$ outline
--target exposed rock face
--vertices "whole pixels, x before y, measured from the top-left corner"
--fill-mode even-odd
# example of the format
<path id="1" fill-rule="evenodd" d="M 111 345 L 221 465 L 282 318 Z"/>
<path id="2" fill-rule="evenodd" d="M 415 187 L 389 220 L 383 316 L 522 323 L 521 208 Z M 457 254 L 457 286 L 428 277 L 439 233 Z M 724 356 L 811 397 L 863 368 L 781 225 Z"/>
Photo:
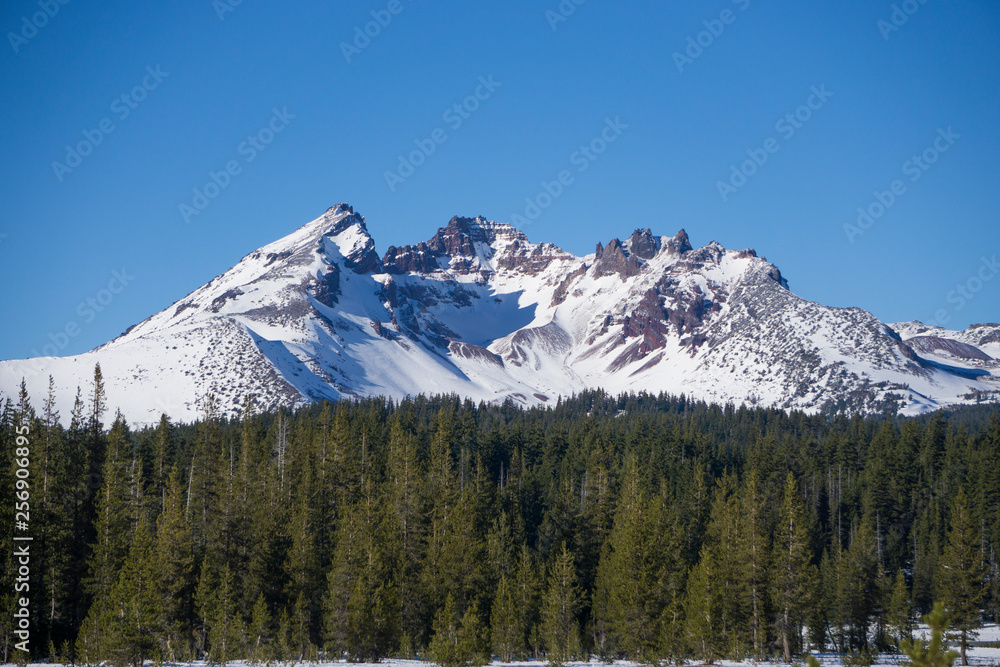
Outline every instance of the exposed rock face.
<path id="1" fill-rule="evenodd" d="M 474 360 L 478 360 L 498 366 L 503 367 L 503 360 L 497 355 L 484 348 L 471 344 L 459 341 L 450 341 L 448 347 L 449 351 L 454 355 L 464 358 Z"/>
<path id="2" fill-rule="evenodd" d="M 976 347 L 957 341 L 936 336 L 915 336 L 905 341 L 916 353 L 944 352 L 958 358 L 972 359 L 991 362 L 992 358 Z"/>
<path id="3" fill-rule="evenodd" d="M 428 241 L 401 247 L 390 246 L 382 260 L 386 272 L 396 275 L 413 272 L 424 273 L 445 270 L 464 275 L 479 274 L 484 281 L 497 270 L 514 271 L 534 275 L 546 269 L 554 258 L 570 256 L 550 244 L 532 245 L 523 233 L 506 224 L 489 221 L 480 216 L 473 218 L 455 216 L 451 219 L 446 227 L 442 228 Z"/>
<path id="4" fill-rule="evenodd" d="M 635 230 L 626 243 L 630 254 L 645 260 L 652 259 L 660 249 L 659 240 L 653 236 L 651 230 L 647 229 Z"/>
<path id="5" fill-rule="evenodd" d="M 688 235 L 684 229 L 680 229 L 674 237 L 666 241 L 665 246 L 668 251 L 675 255 L 680 255 L 688 251 L 692 250 Z"/>
<path id="6" fill-rule="evenodd" d="M 340 286 L 340 270 L 337 265 L 333 265 L 317 282 L 313 292 L 315 298 L 321 303 L 329 307 L 333 307 L 337 302 Z"/>
<path id="7" fill-rule="evenodd" d="M 628 253 L 628 252 L 619 240 L 615 238 L 610 241 L 605 248 L 599 242 L 596 248 L 593 269 L 594 275 L 598 277 L 610 275 L 617 275 L 623 279 L 629 278 L 638 274 L 641 270 L 642 264 L 639 258 Z"/>
<path id="8" fill-rule="evenodd" d="M 364 217 L 354 212 L 353 208 L 344 202 L 327 210 L 324 216 L 331 226 L 324 236 L 331 237 L 337 237 L 347 234 L 356 237 L 356 243 L 345 257 L 345 267 L 350 269 L 359 274 L 364 274 L 382 271 L 382 264 L 375 250 L 374 242 L 367 229 Z"/>
<path id="9" fill-rule="evenodd" d="M 389 246 L 382 260 L 385 270 L 389 273 L 397 275 L 410 272 L 429 273 L 439 268 L 436 257 L 423 241 L 415 245 L 408 245 L 401 247 Z"/>

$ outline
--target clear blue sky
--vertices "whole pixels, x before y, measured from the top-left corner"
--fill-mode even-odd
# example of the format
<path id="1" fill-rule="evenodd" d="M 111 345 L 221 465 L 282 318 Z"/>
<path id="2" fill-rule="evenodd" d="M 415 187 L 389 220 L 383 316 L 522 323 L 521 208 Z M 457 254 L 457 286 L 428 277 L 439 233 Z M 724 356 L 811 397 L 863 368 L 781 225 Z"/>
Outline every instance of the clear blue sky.
<path id="1" fill-rule="evenodd" d="M 780 267 L 796 294 L 828 305 L 864 307 L 886 321 L 934 318 L 943 309 L 951 328 L 1000 319 L 1000 280 L 981 261 L 1000 251 L 1000 7 L 994 0 L 909 2 L 916 11 L 890 33 L 893 1 L 834 2 L 584 2 L 564 21 L 554 22 L 559 0 L 498 3 L 402 1 L 393 15 L 388 0 L 333 3 L 232 1 L 67 3 L 49 19 L 36 1 L 10 0 L 0 9 L 1 235 L 0 358 L 26 357 L 71 323 L 80 328 L 61 353 L 79 353 L 104 342 L 221 273 L 253 249 L 281 237 L 343 200 L 364 214 L 379 248 L 427 239 L 453 215 L 478 215 L 506 222 L 565 169 L 573 180 L 525 230 L 533 241 L 551 241 L 579 255 L 642 226 L 664 235 L 685 227 L 696 247 L 714 239 L 731 248 L 753 247 Z M 188 225 L 178 208 L 232 160 L 240 171 Z M 435 132 L 446 138 L 406 180 L 389 188 L 384 174 Z M 844 229 L 898 179 L 905 190 L 852 244 Z M 753 151 L 760 157 L 768 140 L 778 149 L 724 202 L 717 186 Z M 608 118 L 627 125 L 593 162 L 576 151 L 600 136 Z M 374 16 L 392 20 L 347 61 L 342 49 Z M 269 125 L 275 107 L 293 115 L 260 151 L 242 142 Z M 117 269 L 130 283 L 99 311 L 78 305 L 103 294 Z M 88 142 L 84 130 L 101 141 L 69 172 L 66 147 Z M 482 89 L 467 118 L 447 113 L 491 77 L 500 87 Z M 914 183 L 912 158 L 927 149 L 938 159 Z M 689 48 L 689 38 L 707 45 L 679 70 L 674 54 Z M 809 118 L 796 129 L 775 124 L 796 111 Z M 948 293 L 960 284 L 980 289 L 963 302 Z M 937 143 L 938 129 L 960 135 Z M 813 85 L 833 95 L 809 98 Z"/>

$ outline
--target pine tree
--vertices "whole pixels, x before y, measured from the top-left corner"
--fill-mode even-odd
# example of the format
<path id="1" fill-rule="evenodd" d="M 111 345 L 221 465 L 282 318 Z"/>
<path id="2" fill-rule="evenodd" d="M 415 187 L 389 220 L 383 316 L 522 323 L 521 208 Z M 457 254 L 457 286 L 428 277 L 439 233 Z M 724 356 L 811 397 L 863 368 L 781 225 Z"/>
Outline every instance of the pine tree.
<path id="1" fill-rule="evenodd" d="M 894 584 L 889 605 L 889 611 L 887 621 L 897 647 L 901 647 L 903 642 L 912 639 L 913 612 L 909 594 L 903 572 L 899 570 Z"/>
<path id="2" fill-rule="evenodd" d="M 905 640 L 901 643 L 900 647 L 910 660 L 914 667 L 950 667 L 959 656 L 958 652 L 948 649 L 946 635 L 949 625 L 949 621 L 942 603 L 936 603 L 932 612 L 924 617 L 924 621 L 929 627 L 931 631 L 931 637 L 930 642 L 925 644 L 923 641 Z"/>
<path id="3" fill-rule="evenodd" d="M 560 665 L 576 657 L 581 654 L 580 630 L 578 616 L 582 600 L 577 580 L 577 573 L 573 553 L 569 551 L 564 543 L 561 551 L 551 568 L 542 613 L 542 619 L 545 635 L 549 665 Z"/>
<path id="4" fill-rule="evenodd" d="M 426 539 L 422 517 L 424 510 L 424 499 L 420 490 L 425 476 L 417 456 L 417 446 L 412 433 L 406 431 L 400 421 L 395 421 L 390 429 L 387 489 L 387 500 L 394 517 L 399 560 L 398 591 L 401 606 L 400 611 L 401 632 L 411 638 L 423 637 L 424 611 L 420 594 L 420 575 Z"/>
<path id="5" fill-rule="evenodd" d="M 723 474 L 716 490 L 704 543 L 709 551 L 719 580 L 714 584 L 716 589 L 715 610 L 716 627 L 724 654 L 737 659 L 742 658 L 746 650 L 747 620 L 750 608 L 746 575 L 746 550 L 741 547 L 746 541 L 746 528 L 743 524 L 736 487 L 736 480 L 731 474 Z"/>
<path id="6" fill-rule="evenodd" d="M 271 658 L 270 641 L 272 634 L 272 620 L 263 596 L 261 594 L 254 605 L 251 615 L 251 622 L 247 632 L 247 659 L 252 664 L 260 664 L 268 662 Z"/>
<path id="7" fill-rule="evenodd" d="M 319 556 L 316 551 L 314 523 L 311 516 L 311 509 L 305 497 L 301 497 L 291 523 L 292 541 L 285 567 L 287 574 L 286 598 L 295 602 L 294 612 L 292 618 L 298 650 L 297 654 L 308 655 L 312 650 L 312 638 L 321 603 Z"/>
<path id="8" fill-rule="evenodd" d="M 201 612 L 207 628 L 207 651 L 209 662 L 213 664 L 223 664 L 243 657 L 245 627 L 237 606 L 233 575 L 227 563 L 223 564 L 214 585 L 210 583 L 214 579 L 204 574 L 199 586 L 199 595 Z"/>
<path id="9" fill-rule="evenodd" d="M 517 607 L 514 590 L 506 575 L 501 575 L 497 588 L 490 619 L 492 652 L 503 662 L 510 662 L 517 658 L 523 653 L 525 632 Z"/>
<path id="10" fill-rule="evenodd" d="M 109 656 L 107 637 L 113 633 L 107 625 L 114 622 L 109 604 L 112 591 L 129 551 L 133 520 L 128 507 L 129 492 L 125 457 L 129 455 L 131 448 L 127 425 L 119 413 L 108 436 L 107 445 L 107 459 L 102 477 L 102 483 L 97 500 L 96 539 L 90 550 L 89 575 L 85 582 L 85 588 L 93 602 L 77 639 L 77 647 L 85 651 L 85 655 L 103 658 Z"/>
<path id="11" fill-rule="evenodd" d="M 152 458 L 152 488 L 157 489 L 162 489 L 163 493 L 158 507 L 162 512 L 165 502 L 166 489 L 173 459 L 175 446 L 173 428 L 166 414 L 162 414 L 155 431 Z"/>
<path id="12" fill-rule="evenodd" d="M 290 651 L 289 657 L 295 661 L 313 661 L 318 651 L 312 641 L 311 632 L 311 614 L 308 608 L 309 604 L 306 594 L 299 594 L 292 607 L 289 616 L 290 623 L 287 636 L 287 647 Z"/>
<path id="13" fill-rule="evenodd" d="M 756 470 L 751 470 L 744 483 L 740 499 L 741 514 L 744 528 L 740 545 L 743 552 L 741 559 L 745 564 L 743 588 L 746 590 L 749 604 L 748 617 L 753 655 L 758 659 L 763 658 L 767 641 L 767 621 L 769 606 L 768 586 L 771 555 L 768 551 L 767 544 L 768 539 L 764 503 L 759 479 Z M 787 640 L 787 633 L 783 640 L 783 647 Z M 781 621 L 787 621 L 783 613 Z"/>
<path id="14" fill-rule="evenodd" d="M 90 548 L 94 541 L 94 495 L 100 487 L 100 471 L 91 468 L 86 432 L 85 410 L 81 389 L 77 387 L 69 428 L 66 434 L 66 447 L 65 462 L 70 491 L 64 499 L 70 532 L 69 538 L 74 547 L 67 554 L 67 578 L 68 620 L 70 627 L 80 629 L 89 608 L 90 599 L 86 589 L 85 582 L 91 557 Z M 76 651 L 71 651 L 70 657 L 76 658 Z"/>
<path id="15" fill-rule="evenodd" d="M 839 621 L 845 626 L 847 647 L 855 651 L 866 651 L 869 647 L 869 631 L 872 620 L 880 604 L 878 580 L 878 569 L 875 534 L 870 521 L 866 517 L 857 529 L 849 548 L 839 559 L 839 584 L 837 594 L 837 604 L 839 615 Z"/>
<path id="16" fill-rule="evenodd" d="M 477 636 L 478 624 L 468 612 L 464 615 L 463 620 L 459 621 L 457 608 L 453 597 L 449 594 L 434 620 L 432 638 L 428 648 L 428 653 L 433 662 L 440 667 L 469 667 L 485 665 L 487 661 L 484 655 L 477 651 L 478 638 Z"/>
<path id="17" fill-rule="evenodd" d="M 786 478 L 783 498 L 779 513 L 773 545 L 772 560 L 772 587 L 771 596 L 774 601 L 776 614 L 775 626 L 778 632 L 785 662 L 791 661 L 798 628 L 804 620 L 803 616 L 813 605 L 812 593 L 815 585 L 816 575 L 815 568 L 811 563 L 811 551 L 809 547 L 809 536 L 805 511 L 794 474 L 789 473 Z"/>
<path id="18" fill-rule="evenodd" d="M 671 555 L 679 556 L 679 545 L 668 545 L 665 538 L 669 533 L 668 519 L 661 498 L 647 499 L 640 489 L 640 475 L 635 459 L 630 459 L 623 476 L 623 483 L 612 529 L 598 566 L 592 613 L 597 636 L 607 632 L 606 643 L 599 641 L 597 648 L 605 658 L 617 653 L 634 660 L 652 661 L 661 649 L 660 618 L 671 597 L 672 566 Z"/>
<path id="19" fill-rule="evenodd" d="M 155 570 L 156 590 L 160 598 L 161 622 L 164 634 L 163 658 L 171 662 L 187 660 L 191 655 L 195 579 L 194 574 L 194 557 L 191 531 L 184 515 L 184 492 L 178 469 L 174 467 L 170 473 L 166 489 L 163 512 L 158 516 L 154 555 L 156 560 Z"/>
<path id="20" fill-rule="evenodd" d="M 161 622 L 161 599 L 155 589 L 155 574 L 156 562 L 153 550 L 153 542 L 146 524 L 142 523 L 136 529 L 132 546 L 118 579 L 111 593 L 107 608 L 108 620 L 106 627 L 109 634 L 104 639 L 106 646 L 103 654 L 114 664 L 141 667 L 146 659 L 159 659 L 160 639 L 165 635 Z"/>
<path id="21" fill-rule="evenodd" d="M 969 644 L 977 635 L 976 631 L 981 625 L 980 605 L 985 596 L 984 578 L 986 573 L 980 548 L 981 536 L 976 522 L 971 515 L 964 490 L 960 489 L 953 504 L 951 522 L 947 545 L 940 561 L 941 568 L 937 581 L 938 595 L 947 610 L 950 620 L 958 634 L 962 665 L 968 665 L 966 655 Z"/>
<path id="22" fill-rule="evenodd" d="M 225 479 L 220 473 L 219 464 L 223 450 L 221 428 L 219 423 L 218 406 L 214 395 L 210 394 L 203 401 L 203 417 L 198 426 L 194 450 L 188 474 L 189 488 L 186 503 L 196 551 L 201 554 L 213 538 L 217 525 L 219 486 L 220 479 Z"/>
<path id="23" fill-rule="evenodd" d="M 532 643 L 528 641 L 531 632 L 540 626 L 541 618 L 541 592 L 542 584 L 539 569 L 531 552 L 526 543 L 522 543 L 517 562 L 517 570 L 513 585 L 513 594 L 517 611 L 522 640 L 525 644 L 537 647 L 539 642 Z"/>
<path id="24" fill-rule="evenodd" d="M 398 646 L 400 635 L 400 602 L 395 579 L 397 568 L 393 553 L 397 546 L 391 526 L 392 518 L 376 494 L 371 480 L 366 480 L 361 498 L 356 505 L 344 510 L 336 541 L 338 546 L 328 578 L 328 590 L 324 605 L 326 621 L 327 644 L 338 656 L 345 654 L 350 660 L 377 661 L 387 656 Z"/>
<path id="25" fill-rule="evenodd" d="M 684 605 L 685 633 L 689 649 L 695 658 L 711 665 L 722 656 L 722 646 L 720 642 L 717 580 L 719 576 L 711 553 L 707 548 L 703 548 L 701 557 L 689 574 Z"/>

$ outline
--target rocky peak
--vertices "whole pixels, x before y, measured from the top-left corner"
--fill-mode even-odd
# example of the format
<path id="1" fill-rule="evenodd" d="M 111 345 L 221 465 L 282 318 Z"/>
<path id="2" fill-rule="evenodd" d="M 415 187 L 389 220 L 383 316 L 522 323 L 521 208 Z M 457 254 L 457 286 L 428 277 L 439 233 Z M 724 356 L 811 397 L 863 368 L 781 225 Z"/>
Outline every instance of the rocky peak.
<path id="1" fill-rule="evenodd" d="M 354 211 L 352 207 L 344 202 L 326 210 L 322 218 L 325 230 L 323 238 L 328 239 L 336 245 L 345 259 L 345 266 L 359 274 L 382 271 L 382 264 L 375 250 L 374 242 L 367 229 L 364 217 Z"/>
<path id="2" fill-rule="evenodd" d="M 636 229 L 624 244 L 628 253 L 645 260 L 652 259 L 660 249 L 660 242 L 658 238 L 654 237 L 650 229 Z"/>
<path id="3" fill-rule="evenodd" d="M 478 254 L 475 244 L 480 243 L 492 247 L 498 238 L 506 237 L 516 241 L 527 242 L 525 235 L 508 224 L 490 221 L 481 216 L 473 218 L 455 216 L 427 242 L 428 248 L 435 252 L 452 257 L 474 257 Z"/>
<path id="4" fill-rule="evenodd" d="M 470 217 L 453 216 L 445 227 L 439 229 L 432 238 L 425 242 L 400 247 L 390 246 L 382 260 L 388 272 L 397 273 L 412 271 L 428 273 L 441 267 L 438 259 L 445 257 L 460 261 L 451 263 L 453 269 L 482 270 L 473 268 L 474 260 L 481 256 L 491 259 L 495 253 L 497 240 L 503 238 L 509 240 L 508 248 L 515 251 L 528 245 L 527 237 L 509 224 L 490 221 L 482 216 Z"/>
<path id="5" fill-rule="evenodd" d="M 610 241 L 606 247 L 598 243 L 595 251 L 594 272 L 597 277 L 615 274 L 619 275 L 623 279 L 636 275 L 640 272 L 642 264 L 637 256 L 629 253 L 627 249 L 619 239 L 615 238 Z"/>
<path id="6" fill-rule="evenodd" d="M 689 251 L 693 249 L 690 243 L 689 238 L 685 230 L 682 227 L 671 239 L 667 240 L 665 247 L 672 253 L 679 255 Z"/>

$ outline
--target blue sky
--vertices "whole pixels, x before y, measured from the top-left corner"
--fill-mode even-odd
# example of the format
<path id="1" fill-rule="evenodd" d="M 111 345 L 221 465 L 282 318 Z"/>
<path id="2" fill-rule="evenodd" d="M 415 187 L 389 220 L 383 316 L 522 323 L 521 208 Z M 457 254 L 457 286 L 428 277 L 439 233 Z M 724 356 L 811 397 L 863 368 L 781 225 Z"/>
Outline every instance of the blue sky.
<path id="1" fill-rule="evenodd" d="M 9 0 L 0 10 L 0 114 L 1 278 L 0 358 L 22 358 L 58 339 L 61 354 L 76 354 L 105 342 L 226 270 L 247 253 L 292 231 L 342 200 L 364 214 L 379 249 L 427 239 L 453 215 L 481 215 L 504 222 L 519 214 L 529 237 L 581 254 L 642 226 L 670 236 L 683 226 L 696 246 L 715 240 L 730 248 L 754 247 L 780 268 L 797 295 L 829 305 L 864 307 L 886 321 L 946 317 L 950 329 L 1000 319 L 1000 277 L 989 262 L 1000 250 L 1000 6 L 991 1 L 802 3 L 717 0 L 697 3 L 562 1 L 483 3 L 374 0 L 342 3 L 200 0 L 184 3 Z M 555 198 L 538 197 L 565 169 L 571 178 Z M 212 175 L 225 186 L 196 202 Z M 412 173 L 399 160 L 425 147 Z M 858 227 L 859 207 L 875 215 Z M 525 199 L 548 205 L 535 212 Z"/>

